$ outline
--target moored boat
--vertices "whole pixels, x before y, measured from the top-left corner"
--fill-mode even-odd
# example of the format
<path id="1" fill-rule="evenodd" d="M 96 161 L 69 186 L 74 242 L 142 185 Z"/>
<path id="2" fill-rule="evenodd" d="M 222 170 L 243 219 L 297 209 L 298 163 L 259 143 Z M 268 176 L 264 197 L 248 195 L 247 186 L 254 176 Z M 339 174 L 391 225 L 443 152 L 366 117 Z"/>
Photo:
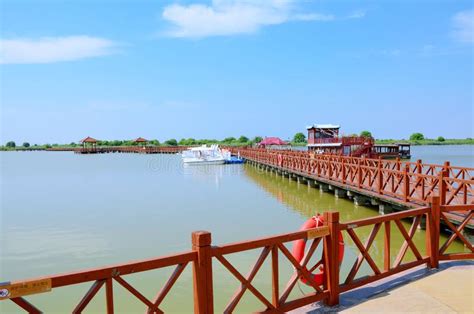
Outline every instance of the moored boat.
<path id="1" fill-rule="evenodd" d="M 193 165 L 203 165 L 220 164 L 224 164 L 230 157 L 230 152 L 225 150 L 221 150 L 216 144 L 209 146 L 203 145 L 198 147 L 194 147 L 190 148 L 182 153 L 183 163 Z"/>

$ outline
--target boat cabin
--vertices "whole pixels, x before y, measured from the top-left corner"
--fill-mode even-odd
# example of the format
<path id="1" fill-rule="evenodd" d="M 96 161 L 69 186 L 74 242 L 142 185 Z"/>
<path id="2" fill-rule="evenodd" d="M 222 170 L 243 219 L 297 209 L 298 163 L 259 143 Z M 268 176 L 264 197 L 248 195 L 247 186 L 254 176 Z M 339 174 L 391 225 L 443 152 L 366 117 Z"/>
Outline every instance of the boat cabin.
<path id="1" fill-rule="evenodd" d="M 375 141 L 372 137 L 352 136 L 340 136 L 340 126 L 331 124 L 316 124 L 311 126 L 307 127 L 308 135 L 308 151 L 320 154 L 328 154 L 358 157 L 377 158 L 410 158 L 410 144 L 403 143 L 393 144 L 375 145 Z"/>
<path id="2" fill-rule="evenodd" d="M 395 158 L 408 159 L 411 157 L 410 150 L 410 144 L 403 143 L 400 143 L 396 144 L 378 144 L 374 145 L 373 149 L 373 153 L 378 157 L 381 157 L 385 159 Z"/>
<path id="3" fill-rule="evenodd" d="M 338 138 L 340 126 L 339 125 L 323 124 L 316 124 L 307 128 L 308 132 L 308 144 L 312 145 L 316 144 L 327 143 L 332 143 Z"/>
<path id="4" fill-rule="evenodd" d="M 361 156 L 371 157 L 373 143 L 373 139 L 371 138 L 355 136 L 339 136 L 340 125 L 324 124 L 316 124 L 311 126 L 307 127 L 308 135 L 308 150 L 321 154 L 327 154 L 362 157 Z"/>

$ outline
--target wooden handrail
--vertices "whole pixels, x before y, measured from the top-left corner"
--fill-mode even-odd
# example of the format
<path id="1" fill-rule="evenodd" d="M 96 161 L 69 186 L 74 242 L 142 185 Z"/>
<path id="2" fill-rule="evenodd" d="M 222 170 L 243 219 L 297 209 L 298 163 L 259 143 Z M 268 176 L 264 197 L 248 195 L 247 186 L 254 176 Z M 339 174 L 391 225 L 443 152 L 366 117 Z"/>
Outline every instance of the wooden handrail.
<path id="1" fill-rule="evenodd" d="M 337 212 L 324 213 L 325 225 L 321 227 L 251 240 L 212 247 L 211 233 L 205 231 L 193 232 L 192 237 L 192 250 L 183 253 L 69 273 L 14 282 L 10 284 L 28 284 L 28 282 L 47 280 L 51 282 L 51 288 L 56 288 L 89 282 L 93 284 L 73 311 L 78 313 L 84 310 L 100 289 L 105 287 L 106 303 L 109 313 L 114 311 L 114 296 L 113 283 L 119 284 L 144 304 L 149 312 L 162 313 L 159 307 L 187 265 L 193 263 L 194 313 L 214 313 L 213 262 L 220 262 L 240 283 L 235 294 L 226 307 L 229 312 L 237 306 L 246 290 L 255 295 L 265 306 L 264 312 L 288 311 L 323 299 L 330 306 L 338 303 L 340 293 L 351 290 L 411 268 L 424 264 L 430 267 L 437 268 L 440 260 L 451 260 L 474 259 L 473 247 L 461 233 L 467 224 L 467 219 L 458 227 L 454 227 L 445 216 L 451 212 L 469 211 L 468 219 L 473 216 L 474 205 L 440 205 L 440 198 L 434 195 L 430 200 L 430 206 L 374 217 L 341 223 Z M 123 276 L 169 266 L 176 266 L 172 274 L 153 300 L 149 300 L 124 279 Z M 339 284 L 339 235 L 341 231 L 347 240 L 352 239 L 359 254 L 343 284 Z M 225 256 L 230 254 L 248 251 L 262 249 L 256 262 L 247 276 L 242 275 Z M 251 283 L 267 258 L 271 258 L 272 280 L 272 297 L 270 301 Z M 309 250 L 302 262 L 297 262 L 285 244 L 297 240 L 304 240 L 311 244 Z M 384 230 L 383 267 L 376 265 L 370 251 L 371 245 L 382 228 Z M 279 258 L 284 258 L 292 264 L 295 271 L 284 291 L 280 291 Z M 291 301 L 286 301 L 300 279 L 304 277 L 314 291 Z M 426 250 L 422 250 L 413 240 L 416 230 L 424 216 L 427 224 L 426 239 Z M 391 264 L 391 237 L 398 232 L 405 240 L 393 264 Z M 42 313 L 21 295 L 10 299 L 19 306 L 30 313 Z M 320 266 L 324 267 L 326 277 L 322 286 L 318 286 L 309 274 Z M 440 249 L 440 223 L 443 219 L 453 232 Z M 456 239 L 462 241 L 471 252 L 446 253 L 447 249 Z M 364 244 L 360 239 L 354 229 L 373 225 L 370 235 Z M 374 273 L 358 279 L 357 274 L 365 259 Z M 311 266 L 309 262 L 321 242 L 324 254 L 315 265 Z M 416 260 L 403 263 L 407 250 L 412 250 Z M 405 229 L 401 221 L 411 217 L 413 221 L 409 230 Z M 420 254 L 425 251 L 425 255 Z"/>
<path id="2" fill-rule="evenodd" d="M 392 198 L 401 203 L 417 205 L 428 205 L 432 196 L 440 196 L 442 205 L 453 205 L 470 204 L 474 202 L 474 168 L 462 167 L 453 167 L 447 162 L 443 165 L 422 164 L 421 159 L 415 163 L 377 159 L 334 155 L 320 155 L 309 152 L 264 149 L 244 147 L 228 147 L 231 152 L 249 160 L 253 161 L 285 171 L 290 172 L 316 180 L 330 180 L 329 184 L 342 185 L 342 187 L 350 187 L 371 193 L 377 194 L 384 198 Z"/>

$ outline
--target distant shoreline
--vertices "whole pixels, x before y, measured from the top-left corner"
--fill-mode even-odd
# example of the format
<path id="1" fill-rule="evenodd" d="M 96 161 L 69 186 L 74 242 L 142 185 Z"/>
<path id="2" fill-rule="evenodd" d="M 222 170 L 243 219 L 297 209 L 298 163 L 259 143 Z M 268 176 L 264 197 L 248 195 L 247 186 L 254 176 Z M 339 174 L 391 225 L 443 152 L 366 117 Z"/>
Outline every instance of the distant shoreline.
<path id="1" fill-rule="evenodd" d="M 396 144 L 403 143 L 410 144 L 414 146 L 425 145 L 474 145 L 474 139 L 445 139 L 444 141 L 440 141 L 435 139 L 413 140 L 394 140 L 390 139 L 388 140 L 377 140 L 376 139 L 375 144 Z"/>
<path id="2" fill-rule="evenodd" d="M 450 145 L 474 145 L 474 139 L 446 139 L 443 141 L 439 141 L 435 139 L 431 139 L 419 140 L 416 141 L 412 140 L 402 140 L 385 139 L 381 140 L 376 140 L 375 143 L 381 145 L 385 144 L 387 145 L 404 143 L 409 144 L 415 146 L 426 146 L 433 145 L 431 146 Z M 0 146 L 0 151 L 42 151 L 53 148 L 54 149 L 69 149 L 80 148 L 82 145 L 58 144 L 52 145 L 46 145 L 25 147 L 21 146 L 13 147 Z M 215 143 L 217 144 L 229 146 L 246 146 L 254 143 Z M 303 147 L 307 145 L 306 143 L 293 143 L 290 145 L 297 147 Z M 98 145 L 98 147 L 111 147 L 115 145 Z M 171 146 L 169 145 L 161 144 L 159 145 L 153 145 L 156 146 Z M 134 145 L 119 145 L 122 146 L 136 146 Z M 182 145 L 171 145 L 174 146 L 184 146 Z"/>

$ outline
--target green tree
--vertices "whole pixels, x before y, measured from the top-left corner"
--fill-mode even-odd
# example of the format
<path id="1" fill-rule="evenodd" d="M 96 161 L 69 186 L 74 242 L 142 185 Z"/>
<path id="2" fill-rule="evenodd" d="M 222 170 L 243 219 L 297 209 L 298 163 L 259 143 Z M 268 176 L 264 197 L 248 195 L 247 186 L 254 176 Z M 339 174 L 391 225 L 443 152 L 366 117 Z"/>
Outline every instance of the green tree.
<path id="1" fill-rule="evenodd" d="M 187 146 L 192 145 L 196 145 L 196 140 L 193 138 L 192 138 L 184 139 L 184 138 L 179 141 L 179 145 Z"/>
<path id="2" fill-rule="evenodd" d="M 159 140 L 155 139 L 154 139 L 150 141 L 150 144 L 157 146 L 161 145 L 160 144 Z"/>
<path id="3" fill-rule="evenodd" d="M 74 142 L 72 142 L 71 141 L 70 146 L 75 147 L 78 145 Z"/>
<path id="4" fill-rule="evenodd" d="M 242 143 L 246 143 L 249 142 L 249 138 L 245 136 L 240 136 L 238 140 L 238 142 Z"/>
<path id="5" fill-rule="evenodd" d="M 441 136 L 440 135 L 437 139 L 438 142 L 444 142 L 445 140 L 445 138 Z"/>
<path id="6" fill-rule="evenodd" d="M 13 148 L 17 147 L 16 146 L 16 143 L 14 141 L 10 141 L 6 143 L 6 147 Z"/>
<path id="7" fill-rule="evenodd" d="M 177 140 L 175 139 L 170 139 L 166 141 L 165 140 L 165 144 L 169 146 L 177 146 L 178 144 Z"/>
<path id="8" fill-rule="evenodd" d="M 410 136 L 410 140 L 415 141 L 423 140 L 425 139 L 423 134 L 421 133 L 414 133 Z"/>
<path id="9" fill-rule="evenodd" d="M 260 136 L 257 136 L 251 141 L 254 143 L 259 143 L 264 139 Z"/>
<path id="10" fill-rule="evenodd" d="M 26 148 L 30 147 L 30 144 L 28 142 L 24 142 L 22 146 Z"/>
<path id="11" fill-rule="evenodd" d="M 360 135 L 362 137 L 372 138 L 372 135 L 370 131 L 365 130 L 361 132 Z"/>
<path id="12" fill-rule="evenodd" d="M 226 138 L 221 142 L 226 143 L 231 143 L 236 141 L 237 140 L 233 137 L 228 137 Z"/>
<path id="13" fill-rule="evenodd" d="M 306 141 L 306 137 L 303 133 L 299 132 L 295 134 L 293 138 L 293 142 L 298 143 L 305 143 Z"/>

